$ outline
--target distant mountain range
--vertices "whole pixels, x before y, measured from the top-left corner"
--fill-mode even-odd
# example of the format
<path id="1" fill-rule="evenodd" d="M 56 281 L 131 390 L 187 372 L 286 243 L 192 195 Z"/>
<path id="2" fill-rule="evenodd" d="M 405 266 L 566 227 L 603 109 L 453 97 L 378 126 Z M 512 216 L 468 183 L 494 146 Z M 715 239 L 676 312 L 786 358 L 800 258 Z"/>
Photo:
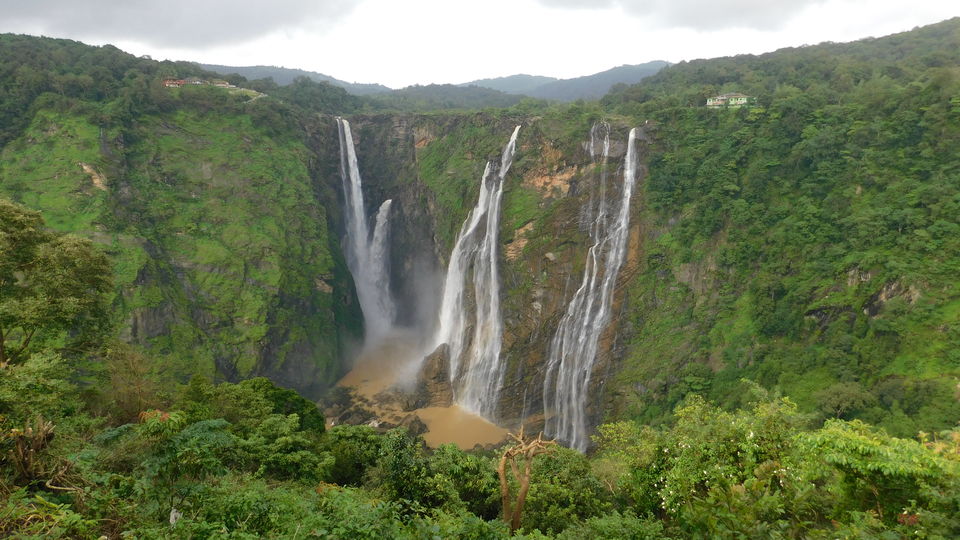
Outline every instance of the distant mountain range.
<path id="1" fill-rule="evenodd" d="M 478 86 L 470 86 L 466 87 L 448 84 L 440 85 L 433 84 L 424 86 L 416 85 L 393 91 L 369 96 L 371 100 L 377 102 L 390 109 L 424 111 L 443 109 L 478 109 L 488 107 L 507 107 L 517 104 L 524 98 L 520 95 L 506 93 L 496 90 Z"/>
<path id="2" fill-rule="evenodd" d="M 250 80 L 270 77 L 281 86 L 289 85 L 296 77 L 303 76 L 318 82 L 324 81 L 343 88 L 353 95 L 368 95 L 401 92 L 405 94 L 403 99 L 418 98 L 425 94 L 435 94 L 441 91 L 445 96 L 453 96 L 461 89 L 466 90 L 469 86 L 494 90 L 507 94 L 561 101 L 573 101 L 579 99 L 599 99 L 615 84 L 635 84 L 670 64 L 664 61 L 654 61 L 636 65 L 624 65 L 591 75 L 568 79 L 520 74 L 503 77 L 477 80 L 457 85 L 431 85 L 427 87 L 415 86 L 400 90 L 393 90 L 381 84 L 363 84 L 346 82 L 325 74 L 305 70 L 270 66 L 249 66 L 243 67 L 203 64 L 197 64 L 203 69 L 223 74 L 236 73 Z M 479 97 L 475 90 L 464 95 L 463 102 L 472 102 Z M 512 101 L 491 93 L 492 102 L 484 106 L 493 106 L 495 102 Z M 461 102 L 459 98 L 452 97 L 454 101 Z"/>
<path id="3" fill-rule="evenodd" d="M 461 84 L 458 86 L 475 86 L 497 90 L 505 93 L 526 95 L 538 88 L 547 84 L 559 81 L 561 80 L 557 78 L 544 76 L 538 76 L 523 74 L 519 74 L 504 77 L 481 79 Z"/>
<path id="4" fill-rule="evenodd" d="M 559 79 L 541 76 L 519 75 L 490 79 L 484 79 L 465 83 L 459 86 L 477 86 L 499 90 L 506 93 L 523 94 L 531 97 L 562 101 L 573 101 L 579 99 L 598 99 L 606 94 L 613 85 L 621 83 L 626 84 L 635 84 L 670 64 L 664 61 L 652 61 L 643 64 L 619 66 L 596 74 L 568 79 Z"/>
<path id="5" fill-rule="evenodd" d="M 297 77 L 303 76 L 318 82 L 326 82 L 343 88 L 353 95 L 366 95 L 391 92 L 391 88 L 378 84 L 349 83 L 324 74 L 300 69 L 287 68 L 271 66 L 231 66 L 204 64 L 198 64 L 202 69 L 226 75 L 236 73 L 250 80 L 272 78 L 275 83 L 282 86 L 290 85 Z"/>

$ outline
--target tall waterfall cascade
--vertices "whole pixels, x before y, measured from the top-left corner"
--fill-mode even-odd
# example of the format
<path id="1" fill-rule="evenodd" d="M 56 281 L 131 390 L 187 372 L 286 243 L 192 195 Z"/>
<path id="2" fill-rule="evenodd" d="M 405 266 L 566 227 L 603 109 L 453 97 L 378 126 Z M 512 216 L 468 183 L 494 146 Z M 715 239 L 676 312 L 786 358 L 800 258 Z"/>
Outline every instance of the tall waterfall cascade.
<path id="1" fill-rule="evenodd" d="M 434 348 L 444 343 L 449 346 L 450 370 L 455 402 L 463 408 L 491 420 L 495 419 L 498 399 L 504 376 L 504 366 L 500 357 L 503 327 L 500 305 L 500 287 L 497 263 L 500 209 L 504 180 L 512 164 L 520 126 L 516 126 L 502 153 L 500 163 L 488 162 L 482 178 L 478 202 L 468 215 L 459 232 L 448 265 L 439 315 L 439 323 L 433 342 Z"/>
<path id="2" fill-rule="evenodd" d="M 584 271 L 580 285 L 570 300 L 549 347 L 544 388 L 545 430 L 547 434 L 581 451 L 587 450 L 589 435 L 586 410 L 592 374 L 597 358 L 599 340 L 611 317 L 614 290 L 618 274 L 626 256 L 629 227 L 630 202 L 636 178 L 637 160 L 635 144 L 638 129 L 630 130 L 623 167 L 623 179 L 617 204 L 608 204 L 608 179 L 607 164 L 610 148 L 610 128 L 605 124 L 597 124 L 591 130 L 590 153 L 600 172 L 599 185 L 592 194 L 586 214 L 592 244 L 587 253 Z M 616 197 L 615 191 L 610 189 L 612 197 Z"/>
<path id="3" fill-rule="evenodd" d="M 345 201 L 344 218 L 346 231 L 344 242 L 347 264 L 353 277 L 359 302 L 364 318 L 367 344 L 378 342 L 392 329 L 396 318 L 396 306 L 390 291 L 388 246 L 389 226 L 389 217 L 392 201 L 388 199 L 382 203 L 376 215 L 372 235 L 366 217 L 361 178 L 349 122 L 345 119 L 337 117 L 340 142 L 341 175 Z"/>

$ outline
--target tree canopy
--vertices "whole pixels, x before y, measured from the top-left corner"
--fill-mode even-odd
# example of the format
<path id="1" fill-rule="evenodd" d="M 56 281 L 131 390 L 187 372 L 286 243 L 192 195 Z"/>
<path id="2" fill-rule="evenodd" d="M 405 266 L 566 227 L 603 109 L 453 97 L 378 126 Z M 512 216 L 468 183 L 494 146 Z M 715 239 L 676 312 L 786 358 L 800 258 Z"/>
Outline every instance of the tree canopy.
<path id="1" fill-rule="evenodd" d="M 87 348 L 105 333 L 109 320 L 105 295 L 112 285 L 110 264 L 106 256 L 88 240 L 72 235 L 58 235 L 45 230 L 41 214 L 0 198 L 0 363 L 18 363 L 41 344 L 56 344 L 60 349 L 73 350 Z"/>

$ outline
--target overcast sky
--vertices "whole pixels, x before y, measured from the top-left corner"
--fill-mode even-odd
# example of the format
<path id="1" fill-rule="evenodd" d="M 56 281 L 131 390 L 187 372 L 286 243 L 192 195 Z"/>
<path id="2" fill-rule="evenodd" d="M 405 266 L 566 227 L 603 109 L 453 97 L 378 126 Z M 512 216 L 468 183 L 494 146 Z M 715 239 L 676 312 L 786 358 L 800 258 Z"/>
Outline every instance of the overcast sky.
<path id="1" fill-rule="evenodd" d="M 69 38 L 92 44 L 111 43 L 136 55 L 231 65 L 277 65 L 321 72 L 350 82 L 378 82 L 395 88 L 413 84 L 452 83 L 522 73 L 568 78 L 599 72 L 615 66 L 657 60 L 678 61 L 746 53 L 764 53 L 781 47 L 882 36 L 960 15 L 959 0 L 364 0 L 0 0 L 0 31 Z"/>

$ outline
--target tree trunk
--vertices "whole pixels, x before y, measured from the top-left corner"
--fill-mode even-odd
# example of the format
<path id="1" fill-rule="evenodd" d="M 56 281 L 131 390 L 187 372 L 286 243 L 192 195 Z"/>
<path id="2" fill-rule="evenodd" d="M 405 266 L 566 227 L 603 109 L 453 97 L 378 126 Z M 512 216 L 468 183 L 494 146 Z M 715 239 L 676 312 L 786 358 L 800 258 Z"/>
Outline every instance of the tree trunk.
<path id="1" fill-rule="evenodd" d="M 511 517 L 512 513 L 510 507 L 509 484 L 506 475 L 506 471 L 507 453 L 504 453 L 500 460 L 498 467 L 498 474 L 500 482 L 500 486 L 502 503 L 502 511 L 503 521 L 509 525 L 511 522 Z"/>
<path id="2" fill-rule="evenodd" d="M 511 531 L 515 531 L 520 528 L 522 511 L 529 488 L 532 463 L 532 456 L 525 459 L 525 470 L 518 493 L 516 505 L 512 522 L 511 523 Z"/>

